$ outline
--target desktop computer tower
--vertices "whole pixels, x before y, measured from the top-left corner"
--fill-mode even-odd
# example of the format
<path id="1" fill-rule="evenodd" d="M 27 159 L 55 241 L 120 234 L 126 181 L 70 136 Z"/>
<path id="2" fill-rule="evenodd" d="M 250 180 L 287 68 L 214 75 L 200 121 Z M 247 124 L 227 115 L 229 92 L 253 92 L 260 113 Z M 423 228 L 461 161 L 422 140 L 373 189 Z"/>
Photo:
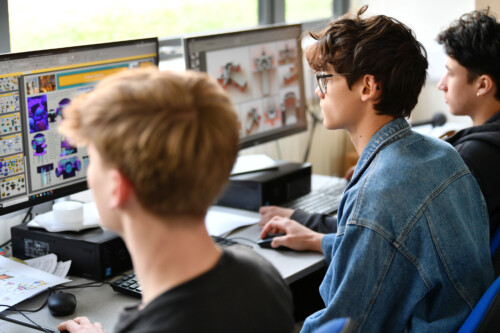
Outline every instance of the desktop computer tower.
<path id="1" fill-rule="evenodd" d="M 237 175 L 231 177 L 228 185 L 215 203 L 217 205 L 254 211 L 258 211 L 261 206 L 268 205 L 277 205 L 297 198 L 310 192 L 311 190 L 311 182 L 312 168 L 310 163 L 296 163 L 276 161 L 276 167 L 272 169 L 253 172 Z"/>
<path id="2" fill-rule="evenodd" d="M 44 229 L 29 227 L 23 224 L 11 228 L 13 256 L 22 259 L 28 259 L 52 253 L 56 254 L 59 261 L 72 261 L 69 273 L 71 275 L 99 281 L 109 278 L 132 268 L 132 262 L 128 251 L 122 239 L 116 233 L 100 228 L 94 228 L 76 232 L 49 232 Z"/>

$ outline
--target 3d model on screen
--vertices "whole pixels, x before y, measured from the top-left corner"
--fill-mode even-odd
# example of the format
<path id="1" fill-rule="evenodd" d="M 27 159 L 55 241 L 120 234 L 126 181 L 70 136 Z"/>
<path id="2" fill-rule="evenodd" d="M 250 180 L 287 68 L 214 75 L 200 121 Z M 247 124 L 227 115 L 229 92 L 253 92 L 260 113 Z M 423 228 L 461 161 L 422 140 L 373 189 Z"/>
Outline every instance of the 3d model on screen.
<path id="1" fill-rule="evenodd" d="M 63 180 L 64 179 L 76 176 L 76 171 L 80 171 L 81 169 L 81 161 L 77 158 L 79 157 L 74 156 L 74 157 L 63 159 L 59 161 L 55 171 L 57 177 L 63 176 Z"/>
<path id="2" fill-rule="evenodd" d="M 255 132 L 259 129 L 261 120 L 261 116 L 256 108 L 251 108 L 248 112 L 246 118 L 246 127 L 245 125 L 246 133 L 247 135 Z"/>
<path id="3" fill-rule="evenodd" d="M 54 164 L 52 163 L 50 163 L 45 165 L 39 166 L 37 168 L 37 173 L 41 175 L 41 183 L 43 186 L 47 185 L 51 183 L 51 172 L 54 168 Z"/>
<path id="4" fill-rule="evenodd" d="M 255 67 L 254 72 L 261 73 L 262 87 L 262 92 L 263 96 L 268 96 L 270 93 L 270 79 L 269 75 L 270 71 L 275 69 L 273 62 L 273 56 L 265 53 L 263 50 L 261 56 L 254 58 Z"/>
<path id="5" fill-rule="evenodd" d="M 231 62 L 227 62 L 222 68 L 222 74 L 216 80 L 221 84 L 223 88 L 227 89 L 228 86 L 231 85 L 243 92 L 247 86 L 247 81 L 245 77 L 241 73 L 240 65 L 235 65 Z"/>
<path id="6" fill-rule="evenodd" d="M 289 92 L 285 94 L 283 101 L 282 108 L 284 111 L 284 123 L 289 124 L 297 122 L 297 111 L 298 103 L 295 92 Z"/>
<path id="7" fill-rule="evenodd" d="M 296 63 L 296 50 L 292 48 L 288 48 L 288 43 L 283 50 L 279 50 L 279 57 L 278 62 L 281 66 L 282 65 L 289 63 Z"/>
<path id="8" fill-rule="evenodd" d="M 40 132 L 49 129 L 48 120 L 47 95 L 43 95 L 39 96 L 28 98 L 29 122 L 30 128 L 30 133 Z"/>
<path id="9" fill-rule="evenodd" d="M 64 99 L 60 100 L 58 104 L 59 104 L 56 110 L 57 115 L 60 117 L 62 117 L 62 110 L 71 103 L 71 100 L 68 98 L 62 98 Z"/>
<path id="10" fill-rule="evenodd" d="M 76 153 L 77 153 L 77 148 L 70 145 L 66 138 L 65 140 L 64 139 L 61 143 L 61 152 L 60 157 L 62 157 Z"/>
<path id="11" fill-rule="evenodd" d="M 46 139 L 44 135 L 40 133 L 34 136 L 31 143 L 32 145 L 33 151 L 33 155 L 36 156 L 41 156 L 46 154 L 47 152 L 46 147 L 47 149 Z"/>
<path id="12" fill-rule="evenodd" d="M 281 110 L 273 108 L 264 113 L 265 122 L 270 125 L 274 127 L 276 125 L 281 124 L 282 121 Z"/>

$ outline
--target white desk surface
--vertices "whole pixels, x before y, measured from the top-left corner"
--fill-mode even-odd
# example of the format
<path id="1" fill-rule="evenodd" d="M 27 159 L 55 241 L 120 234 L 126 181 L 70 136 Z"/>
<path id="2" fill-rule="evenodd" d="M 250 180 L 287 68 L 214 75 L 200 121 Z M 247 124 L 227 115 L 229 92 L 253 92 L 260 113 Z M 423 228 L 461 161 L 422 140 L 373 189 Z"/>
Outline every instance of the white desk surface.
<path id="1" fill-rule="evenodd" d="M 56 331 L 57 323 L 80 316 L 87 316 L 92 321 L 98 321 L 102 323 L 105 330 L 112 332 L 122 309 L 126 306 L 139 303 L 138 299 L 113 291 L 109 284 L 98 287 L 67 290 L 76 296 L 77 306 L 75 313 L 69 316 L 61 317 L 53 317 L 46 306 L 37 313 L 25 313 L 40 325 Z M 323 267 L 325 262 L 322 254 L 309 252 L 281 251 L 270 249 L 261 249 L 255 242 L 259 239 L 260 229 L 256 224 L 231 233 L 227 238 L 233 238 L 243 244 L 252 246 L 255 251 L 270 261 L 278 270 L 289 284 Z M 25 333 L 36 332 L 36 330 L 0 320 L 0 333 Z M 20 309 L 36 309 L 46 300 L 47 292 L 30 299 L 15 306 Z M 316 189 L 340 180 L 328 176 L 312 175 L 312 188 Z M 74 281 L 65 285 L 75 285 L 93 281 L 85 279 L 69 277 Z M 87 201 L 92 196 L 86 191 L 74 197 L 75 200 L 80 199 Z M 8 311 L 2 313 L 19 320 L 28 321 L 20 315 Z"/>

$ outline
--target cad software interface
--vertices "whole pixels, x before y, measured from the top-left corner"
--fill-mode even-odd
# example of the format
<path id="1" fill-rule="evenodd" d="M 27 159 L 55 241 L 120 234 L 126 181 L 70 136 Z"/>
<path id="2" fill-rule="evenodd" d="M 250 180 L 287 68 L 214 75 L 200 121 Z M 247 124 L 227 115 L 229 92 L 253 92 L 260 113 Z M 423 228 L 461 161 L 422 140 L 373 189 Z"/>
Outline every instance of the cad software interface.
<path id="1" fill-rule="evenodd" d="M 157 39 L 146 39 L 141 41 L 109 43 L 91 46 L 13 54 L 0 55 L 0 207 L 5 212 L 12 206 L 23 204 L 29 205 L 48 200 L 61 194 L 70 194 L 77 188 L 85 188 L 86 172 L 89 162 L 86 149 L 71 146 L 66 139 L 58 133 L 58 125 L 61 119 L 61 112 L 75 97 L 91 90 L 103 78 L 111 74 L 130 68 L 157 64 Z"/>
<path id="2" fill-rule="evenodd" d="M 284 26 L 234 32 L 208 36 L 191 37 L 184 40 L 185 46 L 186 68 L 206 72 L 212 77 L 229 93 L 238 116 L 240 131 L 240 141 L 244 147 L 267 141 L 305 129 L 306 124 L 305 120 L 302 61 L 302 54 L 300 45 L 301 25 L 296 25 Z"/>

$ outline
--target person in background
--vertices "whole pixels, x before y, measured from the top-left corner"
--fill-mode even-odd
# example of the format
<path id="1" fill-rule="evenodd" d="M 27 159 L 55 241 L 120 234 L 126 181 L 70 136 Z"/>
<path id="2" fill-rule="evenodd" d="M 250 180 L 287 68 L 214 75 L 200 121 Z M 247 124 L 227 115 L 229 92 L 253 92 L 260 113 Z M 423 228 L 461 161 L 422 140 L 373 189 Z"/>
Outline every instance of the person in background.
<path id="1" fill-rule="evenodd" d="M 225 92 L 205 74 L 190 72 L 183 73 L 161 72 L 155 67 L 125 71 L 105 78 L 89 93 L 81 96 L 64 109 L 62 122 L 59 129 L 74 144 L 87 146 L 91 162 L 88 171 L 88 180 L 104 227 L 115 231 L 123 238 L 131 255 L 134 269 L 142 290 L 142 302 L 137 306 L 125 309 L 115 328 L 116 332 L 292 332 L 294 326 L 292 297 L 288 287 L 275 268 L 252 250 L 242 246 L 218 247 L 207 232 L 204 222 L 206 212 L 227 181 L 238 151 L 238 132 L 236 115 Z M 84 316 L 61 323 L 57 329 L 72 332 L 102 332 L 102 327 Z M 217 163 L 212 162 L 217 155 Z"/>
<path id="2" fill-rule="evenodd" d="M 394 18 L 381 15 L 365 18 L 360 17 L 367 10 L 365 5 L 354 15 L 347 14 L 319 32 L 310 34 L 317 41 L 306 52 L 307 61 L 317 73 L 318 87 L 315 92 L 319 97 L 326 129 L 346 129 L 360 157 L 351 180 L 347 186 L 339 206 L 336 233 L 318 233 L 287 217 L 274 216 L 262 227 L 261 238 L 270 233 L 286 233 L 273 239 L 272 247 L 284 246 L 297 250 L 309 250 L 323 253 L 328 267 L 319 291 L 326 307 L 308 316 L 303 325 L 302 332 L 312 332 L 334 318 L 350 317 L 357 323 L 359 332 L 452 332 L 458 329 L 493 280 L 493 270 L 489 252 L 488 212 L 477 182 L 455 149 L 442 140 L 413 132 L 406 119 L 411 114 L 426 78 L 427 63 L 425 50 L 408 27 Z"/>
<path id="3" fill-rule="evenodd" d="M 465 14 L 438 35 L 437 41 L 443 45 L 447 55 L 446 66 L 447 71 L 437 85 L 438 89 L 442 90 L 450 111 L 454 115 L 469 116 L 472 120 L 474 126 L 461 130 L 446 140 L 455 147 L 475 177 L 485 198 L 490 218 L 490 237 L 494 234 L 500 224 L 500 88 L 500 25 L 493 16 L 484 11 L 475 11 Z"/>

